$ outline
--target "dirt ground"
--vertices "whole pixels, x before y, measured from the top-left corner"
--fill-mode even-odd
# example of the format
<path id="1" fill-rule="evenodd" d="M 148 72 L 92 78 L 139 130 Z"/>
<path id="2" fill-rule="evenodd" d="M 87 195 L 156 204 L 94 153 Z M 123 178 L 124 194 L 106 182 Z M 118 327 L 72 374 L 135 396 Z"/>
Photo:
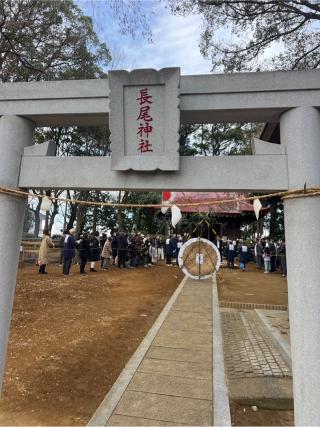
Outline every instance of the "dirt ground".
<path id="1" fill-rule="evenodd" d="M 224 268 L 220 269 L 218 280 L 219 292 L 219 301 L 229 301 L 261 304 L 284 305 L 288 305 L 287 279 L 281 276 L 280 272 L 276 272 L 268 274 L 264 274 L 261 270 L 256 269 L 255 265 L 251 263 L 247 265 L 247 270 L 243 272 L 237 268 L 232 270 Z"/>
<path id="2" fill-rule="evenodd" d="M 293 411 L 287 411 L 271 410 L 257 408 L 259 409 L 255 412 L 250 406 L 246 406 L 240 405 L 234 402 L 230 402 L 231 417 L 233 426 L 293 426 L 294 424 Z"/>
<path id="3" fill-rule="evenodd" d="M 161 266 L 133 270 L 112 268 L 108 271 L 101 271 L 83 276 L 79 275 L 78 266 L 73 267 L 73 275 L 66 278 L 61 274 L 61 267 L 49 264 L 47 276 L 39 275 L 34 265 L 19 270 L 15 297 L 2 399 L 0 401 L 0 425 L 85 425 L 93 414 L 135 350 L 150 328 L 183 277 L 180 268 Z"/>
<path id="4" fill-rule="evenodd" d="M 134 270 L 113 268 L 84 276 L 79 275 L 77 266 L 73 266 L 73 276 L 66 278 L 61 274 L 61 267 L 52 264 L 48 268 L 49 275 L 38 275 L 36 266 L 29 266 L 19 270 L 16 291 L 2 398 L 0 402 L 0 425 L 85 425 L 110 388 L 180 282 L 183 276 L 177 267 L 169 268 L 164 265 Z M 287 293 L 286 280 L 278 273 L 265 275 L 252 265 L 243 273 L 238 270 L 220 269 L 221 282 L 219 286 L 220 300 L 271 304 L 287 304 Z M 259 410 L 254 413 L 250 407 L 243 407 L 231 401 L 232 425 L 293 425 L 293 411 L 275 411 Z"/>

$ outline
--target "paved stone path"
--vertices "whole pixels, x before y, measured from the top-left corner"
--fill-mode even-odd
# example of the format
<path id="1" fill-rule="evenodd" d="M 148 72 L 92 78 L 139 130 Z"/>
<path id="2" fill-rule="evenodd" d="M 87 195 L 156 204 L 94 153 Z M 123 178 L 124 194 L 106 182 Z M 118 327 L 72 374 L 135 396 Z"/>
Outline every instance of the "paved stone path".
<path id="1" fill-rule="evenodd" d="M 249 310 L 241 311 L 235 310 L 221 309 L 223 337 L 224 337 L 224 351 L 227 375 L 229 379 L 238 378 L 269 377 L 292 377 L 292 372 L 285 362 L 274 342 L 257 316 L 254 310 Z M 273 315 L 274 322 L 279 323 L 278 312 Z"/>
<path id="2" fill-rule="evenodd" d="M 142 361 L 139 365 L 121 398 L 113 410 L 111 415 L 104 425 L 150 425 L 154 426 L 171 425 L 213 425 L 213 396 L 212 323 L 212 279 L 198 281 L 188 279 L 150 346 Z"/>

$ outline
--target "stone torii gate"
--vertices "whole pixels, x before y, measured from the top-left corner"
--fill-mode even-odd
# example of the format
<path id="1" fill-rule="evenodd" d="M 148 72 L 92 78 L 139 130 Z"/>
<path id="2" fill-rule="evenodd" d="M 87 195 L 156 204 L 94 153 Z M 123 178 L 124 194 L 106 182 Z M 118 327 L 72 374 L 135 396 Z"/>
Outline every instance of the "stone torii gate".
<path id="1" fill-rule="evenodd" d="M 96 80 L 17 83 L 2 83 L 0 93 L 0 187 L 118 190 L 129 189 L 133 190 L 220 191 L 275 191 L 320 186 L 320 71 L 251 73 L 181 76 L 178 68 L 169 68 L 158 71 L 152 70 L 119 71 L 111 72 L 108 79 Z M 289 298 L 295 413 L 296 425 L 320 425 L 319 399 L 320 395 L 320 267 L 317 245 L 320 241 L 320 197 L 284 200 L 288 267 Z M 242 122 L 280 122 L 281 145 L 255 141 L 255 155 L 222 157 L 178 157 L 178 131 L 180 123 Z M 2 381 L 15 286 L 22 228 L 26 203 L 20 198 L 0 193 L 0 377 Z M 111 157 L 56 157 L 51 144 L 33 145 L 34 128 L 38 126 L 98 126 L 107 124 L 109 118 L 113 152 Z"/>

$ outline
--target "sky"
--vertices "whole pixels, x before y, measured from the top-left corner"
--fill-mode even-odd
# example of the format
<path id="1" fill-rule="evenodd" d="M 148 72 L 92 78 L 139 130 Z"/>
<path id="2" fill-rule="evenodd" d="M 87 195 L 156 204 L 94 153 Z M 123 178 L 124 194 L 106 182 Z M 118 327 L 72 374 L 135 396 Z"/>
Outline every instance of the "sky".
<path id="1" fill-rule="evenodd" d="M 201 17 L 197 15 L 192 15 L 185 17 L 173 16 L 161 1 L 153 0 L 142 0 L 143 11 L 148 15 L 154 41 L 150 43 L 139 34 L 134 40 L 131 35 L 122 35 L 119 30 L 119 26 L 110 9 L 103 0 L 78 0 L 77 2 L 86 15 L 92 16 L 95 26 L 95 30 L 101 40 L 110 48 L 113 59 L 110 68 L 131 70 L 137 68 L 151 68 L 160 69 L 164 67 L 181 67 L 181 74 L 206 74 L 211 72 L 211 62 L 200 55 L 199 44 L 201 29 Z"/>

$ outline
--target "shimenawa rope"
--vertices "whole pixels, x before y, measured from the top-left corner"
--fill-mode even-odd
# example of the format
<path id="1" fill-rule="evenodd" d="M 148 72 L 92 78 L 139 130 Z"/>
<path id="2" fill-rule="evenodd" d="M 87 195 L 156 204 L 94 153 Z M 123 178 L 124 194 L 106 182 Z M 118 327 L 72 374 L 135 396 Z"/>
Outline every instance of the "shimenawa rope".
<path id="1" fill-rule="evenodd" d="M 60 202 L 84 205 L 89 206 L 97 206 L 102 207 L 106 206 L 120 208 L 152 208 L 159 209 L 163 207 L 170 207 L 170 205 L 158 204 L 131 204 L 125 203 L 125 204 L 113 202 L 92 201 L 84 200 L 60 198 L 61 197 L 48 196 L 45 194 L 32 194 L 26 191 L 19 189 L 0 186 L 0 194 L 5 194 L 17 197 L 25 198 L 29 197 L 34 198 L 47 198 L 52 201 L 58 200 Z M 289 199 L 311 197 L 320 197 L 320 187 L 310 187 L 312 188 L 307 188 L 271 193 L 257 196 L 243 197 L 236 197 L 231 199 L 198 202 L 192 203 L 174 203 L 179 207 L 183 207 L 187 206 L 189 207 L 200 206 L 212 206 L 244 201 L 252 201 L 258 198 L 261 200 L 270 198 L 279 197 L 286 200 Z"/>

